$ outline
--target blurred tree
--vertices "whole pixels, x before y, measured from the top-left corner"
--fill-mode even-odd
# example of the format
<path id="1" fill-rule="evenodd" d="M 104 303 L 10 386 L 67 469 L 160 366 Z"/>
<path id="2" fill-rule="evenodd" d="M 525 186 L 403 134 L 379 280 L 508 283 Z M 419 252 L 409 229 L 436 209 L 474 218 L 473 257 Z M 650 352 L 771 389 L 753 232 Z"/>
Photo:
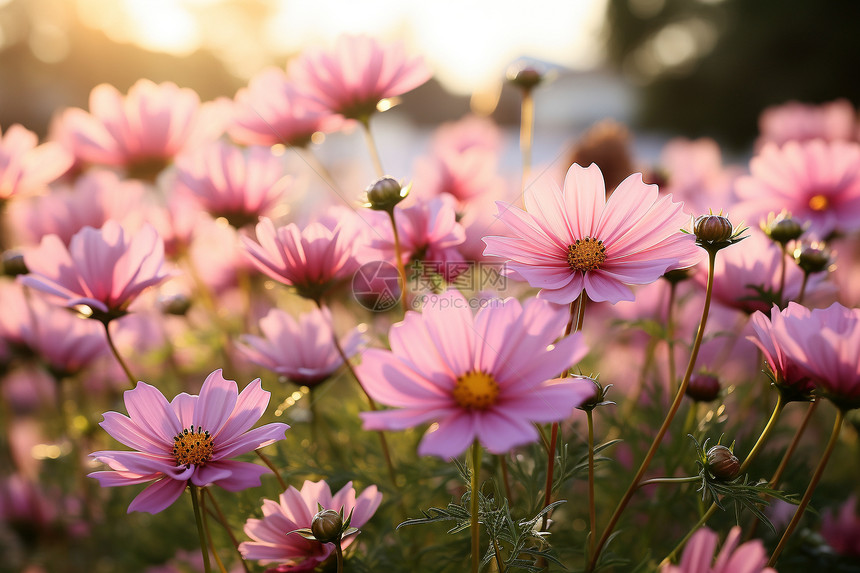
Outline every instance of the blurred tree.
<path id="1" fill-rule="evenodd" d="M 639 118 L 642 127 L 661 129 L 690 136 L 713 136 L 734 147 L 748 146 L 756 135 L 758 114 L 766 107 L 791 100 L 818 103 L 845 97 L 857 106 L 860 98 L 860 38 L 856 27 L 860 19 L 860 3 L 855 0 L 829 0 L 825 2 L 810 0 L 608 0 L 606 26 L 607 54 L 611 64 L 641 86 Z"/>

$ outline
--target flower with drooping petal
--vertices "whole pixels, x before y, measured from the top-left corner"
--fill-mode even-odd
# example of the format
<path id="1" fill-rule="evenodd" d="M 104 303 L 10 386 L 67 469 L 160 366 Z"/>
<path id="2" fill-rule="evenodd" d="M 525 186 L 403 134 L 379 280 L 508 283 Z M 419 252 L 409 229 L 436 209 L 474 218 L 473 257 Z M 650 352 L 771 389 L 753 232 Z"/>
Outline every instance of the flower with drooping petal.
<path id="1" fill-rule="evenodd" d="M 563 191 L 552 185 L 536 183 L 524 191 L 526 212 L 507 203 L 497 202 L 498 217 L 510 230 L 508 236 L 485 236 L 485 254 L 509 259 L 505 266 L 541 290 L 538 297 L 557 303 L 570 303 L 584 291 L 591 300 L 615 302 L 635 299 L 629 286 L 654 282 L 668 270 L 694 265 L 702 256 L 692 237 L 679 231 L 689 222 L 681 204 L 673 202 L 671 196 L 659 197 L 657 186 L 643 184 L 641 174 L 634 174 L 624 180 L 607 201 L 601 170 L 594 164 L 585 169 L 574 163 L 565 178 Z"/>
<path id="2" fill-rule="evenodd" d="M 817 139 L 828 141 L 842 140 L 847 141 L 856 139 L 856 126 L 857 118 L 853 105 L 847 100 L 841 99 L 832 102 L 819 104 L 807 104 L 795 101 L 767 108 L 760 114 L 758 123 L 760 135 L 756 146 L 761 147 L 767 143 L 782 145 L 790 141 L 802 142 Z"/>
<path id="3" fill-rule="evenodd" d="M 56 143 L 50 142 L 38 145 L 38 135 L 15 123 L 7 129 L 0 139 L 0 202 L 14 196 L 39 192 L 69 169 L 73 162 L 72 156 Z"/>
<path id="4" fill-rule="evenodd" d="M 340 129 L 343 123 L 343 117 L 334 114 L 318 102 L 304 95 L 288 80 L 284 71 L 279 68 L 270 67 L 264 70 L 252 78 L 247 88 L 240 89 L 236 95 L 232 122 L 228 130 L 230 137 L 238 143 L 245 145 L 262 145 L 269 146 L 281 143 L 288 146 L 303 147 L 311 141 L 311 136 L 316 132 L 328 133 Z"/>
<path id="5" fill-rule="evenodd" d="M 830 547 L 841 555 L 860 558 L 860 517 L 858 513 L 857 498 L 852 495 L 842 505 L 838 512 L 826 511 L 822 513 L 821 535 Z"/>
<path id="6" fill-rule="evenodd" d="M 748 337 L 761 351 L 769 367 L 775 378 L 775 383 L 781 387 L 788 387 L 802 395 L 808 395 L 814 388 L 815 384 L 781 347 L 777 341 L 775 332 L 785 328 L 784 321 L 796 314 L 800 305 L 792 305 L 781 312 L 778 306 L 774 305 L 770 314 L 770 320 L 762 311 L 757 311 L 750 317 L 750 323 L 756 335 Z"/>
<path id="7" fill-rule="evenodd" d="M 358 266 L 353 254 L 352 246 L 338 227 L 333 230 L 318 222 L 312 223 L 303 229 L 292 223 L 277 229 L 269 218 L 262 217 L 256 228 L 257 241 L 245 236 L 241 238 L 247 254 L 258 269 L 275 280 L 295 288 L 300 295 L 317 301 L 327 289 L 337 282 L 350 278 Z"/>
<path id="8" fill-rule="evenodd" d="M 240 543 L 239 550 L 244 559 L 259 561 L 261 565 L 279 565 L 266 570 L 270 573 L 296 573 L 311 572 L 334 553 L 333 544 L 309 540 L 293 532 L 299 529 L 310 528 L 319 503 L 325 509 L 337 511 L 343 510 L 344 517 L 352 513 L 350 526 L 358 528 L 367 523 L 381 503 L 382 495 L 373 484 L 357 496 L 351 481 L 333 495 L 326 481 L 312 482 L 308 480 L 302 486 L 301 491 L 291 486 L 280 495 L 278 502 L 266 499 L 262 505 L 263 519 L 249 519 L 244 526 L 244 532 L 254 540 Z M 356 536 L 350 536 L 342 540 L 341 547 L 345 548 L 353 542 Z"/>
<path id="9" fill-rule="evenodd" d="M 282 198 L 292 179 L 285 175 L 282 161 L 267 147 L 256 146 L 241 150 L 223 141 L 217 141 L 184 154 L 176 160 L 177 191 L 191 193 L 203 207 L 214 217 L 224 217 L 234 228 L 240 228 L 248 224 L 257 222 L 260 216 L 268 214 Z"/>
<path id="10" fill-rule="evenodd" d="M 730 531 L 719 553 L 714 561 L 714 554 L 718 540 L 718 534 L 706 527 L 701 529 L 694 534 L 686 546 L 678 565 L 666 565 L 660 569 L 661 573 L 777 573 L 774 569 L 767 567 L 768 556 L 761 541 L 756 539 L 739 545 L 741 537 L 741 527 L 734 526 Z"/>
<path id="11" fill-rule="evenodd" d="M 808 142 L 789 142 L 781 147 L 771 144 L 767 145 L 750 161 L 750 175 L 737 179 L 736 190 L 740 203 L 732 209 L 746 221 L 757 223 L 770 213 L 786 210 L 799 222 L 809 224 L 809 232 L 818 237 L 825 237 L 833 231 L 852 232 L 860 229 L 860 144 L 854 142 L 813 140 Z"/>
<path id="12" fill-rule="evenodd" d="M 288 66 L 288 77 L 300 91 L 332 111 L 350 119 L 366 120 L 376 109 L 377 104 L 383 99 L 400 95 L 413 89 L 426 82 L 432 74 L 422 58 L 407 58 L 402 41 L 386 46 L 367 36 L 342 35 L 337 40 L 333 50 L 310 49 L 305 51 Z"/>
<path id="13" fill-rule="evenodd" d="M 188 88 L 181 88 L 170 81 L 158 84 L 146 79 L 136 81 L 125 96 L 109 84 L 97 85 L 89 95 L 89 112 L 75 108 L 67 109 L 57 124 L 58 138 L 81 161 L 100 165 L 125 166 L 132 175 L 152 178 L 172 159 L 182 151 L 218 138 L 226 127 L 231 114 L 225 102 L 214 102 L 202 105 L 196 92 Z"/>
<path id="14" fill-rule="evenodd" d="M 326 308 L 309 311 L 301 315 L 297 321 L 288 313 L 279 309 L 272 309 L 259 323 L 263 336 L 245 335 L 241 337 L 242 344 L 237 347 L 249 360 L 282 376 L 297 384 L 315 386 L 328 378 L 344 363 L 333 342 L 333 332 L 331 312 Z M 361 332 L 356 328 L 339 341 L 347 357 L 352 357 L 357 353 L 362 342 Z"/>
<path id="15" fill-rule="evenodd" d="M 450 458 L 459 455 L 476 439 L 491 452 L 499 454 L 539 438 L 533 423 L 555 422 L 567 418 L 575 408 L 594 395 L 594 384 L 588 379 L 553 379 L 583 357 L 587 351 L 579 332 L 555 342 L 568 320 L 568 313 L 544 301 L 531 299 L 524 307 L 515 298 L 488 300 L 474 317 L 469 302 L 457 290 L 427 298 L 422 314 L 409 310 L 402 322 L 392 326 L 389 335 L 391 350 L 371 349 L 365 351 L 356 374 L 368 395 L 377 402 L 398 409 L 361 413 L 366 430 L 400 430 L 428 422 L 435 422 L 419 444 L 418 454 Z"/>
<path id="16" fill-rule="evenodd" d="M 135 388 L 124 393 L 124 400 L 129 416 L 108 411 L 100 424 L 112 437 L 136 451 L 98 451 L 89 455 L 96 460 L 106 464 L 112 469 L 88 474 L 100 482 L 102 488 L 153 482 L 138 495 L 129 506 L 128 511 L 160 512 L 175 502 L 190 483 L 199 487 L 215 484 L 229 491 L 238 491 L 260 485 L 260 476 L 270 470 L 264 466 L 230 459 L 283 439 L 288 426 L 281 423 L 273 423 L 251 429 L 263 414 L 269 403 L 270 393 L 262 389 L 259 378 L 254 380 L 239 394 L 236 382 L 224 379 L 219 368 L 206 377 L 199 395 L 179 394 L 170 403 L 158 389 L 141 381 Z"/>
<path id="17" fill-rule="evenodd" d="M 780 324 L 773 324 L 773 332 L 776 342 L 784 353 L 808 375 L 820 388 L 824 396 L 832 401 L 839 407 L 846 410 L 860 407 L 860 308 L 847 308 L 836 302 L 826 309 L 811 310 L 790 301 Z"/>
<path id="18" fill-rule="evenodd" d="M 64 305 L 71 308 L 84 304 L 94 311 L 93 317 L 104 321 L 126 314 L 128 306 L 143 290 L 166 279 L 170 275 L 162 267 L 164 263 L 164 250 L 162 241 L 153 227 L 147 224 L 134 234 L 126 233 L 118 223 L 109 220 L 101 229 L 86 227 L 73 236 L 67 248 L 55 234 L 43 238 L 39 247 L 25 253 L 25 261 L 31 273 L 19 279 L 25 284 L 62 300 Z"/>

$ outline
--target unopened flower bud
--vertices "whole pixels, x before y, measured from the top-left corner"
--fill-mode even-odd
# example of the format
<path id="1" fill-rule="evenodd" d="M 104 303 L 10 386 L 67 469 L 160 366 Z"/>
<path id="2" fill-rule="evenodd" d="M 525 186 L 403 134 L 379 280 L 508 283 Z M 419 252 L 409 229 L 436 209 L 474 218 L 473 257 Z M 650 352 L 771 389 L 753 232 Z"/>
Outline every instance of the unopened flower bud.
<path id="1" fill-rule="evenodd" d="M 386 211 L 390 211 L 407 196 L 410 188 L 409 186 L 403 188 L 397 180 L 391 177 L 382 177 L 370 185 L 366 190 L 367 198 L 367 206 L 374 210 Z"/>
<path id="2" fill-rule="evenodd" d="M 831 263 L 831 252 L 823 245 L 819 243 L 813 243 L 801 246 L 794 250 L 794 254 L 795 260 L 800 268 L 807 274 L 811 274 L 821 272 L 827 269 Z"/>
<path id="3" fill-rule="evenodd" d="M 312 521 L 311 530 L 315 539 L 322 543 L 338 543 L 342 536 L 343 522 L 342 515 L 338 512 L 330 509 L 324 509 L 315 514 Z"/>
<path id="4" fill-rule="evenodd" d="M 675 269 L 667 271 L 662 277 L 665 280 L 672 284 L 677 284 L 692 277 L 695 272 L 693 267 L 689 267 L 687 268 Z"/>
<path id="5" fill-rule="evenodd" d="M 762 223 L 761 228 L 774 242 L 784 245 L 791 241 L 799 238 L 804 233 L 804 227 L 795 219 L 790 216 L 791 215 L 784 211 L 777 215 L 770 214 L 766 222 Z"/>
<path id="6" fill-rule="evenodd" d="M 179 316 L 183 316 L 187 313 L 191 306 L 191 299 L 187 296 L 183 294 L 176 294 L 164 297 L 159 302 L 164 313 Z"/>
<path id="7" fill-rule="evenodd" d="M 731 222 L 726 216 L 709 214 L 701 216 L 696 219 L 694 225 L 694 234 L 698 240 L 709 243 L 719 243 L 727 241 L 732 237 L 733 231 L 733 227 Z"/>
<path id="8" fill-rule="evenodd" d="M 0 271 L 4 274 L 11 277 L 28 274 L 29 271 L 24 260 L 23 254 L 19 251 L 9 250 L 11 251 L 5 251 L 2 255 L 2 263 L 0 263 Z"/>
<path id="9" fill-rule="evenodd" d="M 712 374 L 703 372 L 692 374 L 686 391 L 686 395 L 695 401 L 708 402 L 715 400 L 719 395 L 721 387 L 718 377 Z"/>
<path id="10" fill-rule="evenodd" d="M 737 457 L 734 456 L 732 452 L 728 447 L 721 445 L 715 445 L 709 449 L 706 455 L 708 471 L 717 478 L 724 481 L 730 480 L 738 475 L 740 468 L 740 463 Z"/>
<path id="11" fill-rule="evenodd" d="M 526 91 L 530 91 L 544 80 L 544 75 L 536 67 L 527 65 L 512 65 L 506 73 L 508 81 Z"/>

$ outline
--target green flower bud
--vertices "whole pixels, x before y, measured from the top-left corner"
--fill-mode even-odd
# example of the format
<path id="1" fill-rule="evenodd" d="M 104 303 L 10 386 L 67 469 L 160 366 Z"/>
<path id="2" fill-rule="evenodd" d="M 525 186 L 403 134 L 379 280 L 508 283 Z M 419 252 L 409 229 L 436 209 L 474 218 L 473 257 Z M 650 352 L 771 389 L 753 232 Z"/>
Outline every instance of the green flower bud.
<path id="1" fill-rule="evenodd" d="M 343 518 L 339 512 L 329 509 L 324 509 L 315 514 L 312 521 L 311 530 L 315 539 L 322 543 L 338 543 L 342 537 L 343 529 Z"/>
<path id="2" fill-rule="evenodd" d="M 791 241 L 799 238 L 804 232 L 804 227 L 787 212 L 784 211 L 777 215 L 771 213 L 768 217 L 767 221 L 761 224 L 762 230 L 775 242 L 784 245 Z"/>
<path id="3" fill-rule="evenodd" d="M 737 457 L 734 456 L 732 452 L 728 447 L 721 445 L 715 445 L 709 449 L 706 455 L 707 461 L 707 469 L 715 478 L 725 481 L 731 480 L 738 475 L 740 468 L 740 463 Z"/>
<path id="4" fill-rule="evenodd" d="M 802 245 L 795 249 L 794 254 L 795 261 L 805 273 L 810 274 L 816 273 L 824 271 L 831 265 L 832 259 L 830 250 L 821 243 L 814 242 L 806 245 Z"/>
<path id="5" fill-rule="evenodd" d="M 366 190 L 367 206 L 374 210 L 390 211 L 408 195 L 410 186 L 403 188 L 397 180 L 391 177 L 382 177 L 370 185 Z"/>
<path id="6" fill-rule="evenodd" d="M 726 216 L 709 214 L 701 216 L 696 219 L 694 223 L 694 234 L 699 241 L 710 243 L 719 243 L 727 241 L 732 237 L 733 231 L 733 226 L 730 220 Z"/>

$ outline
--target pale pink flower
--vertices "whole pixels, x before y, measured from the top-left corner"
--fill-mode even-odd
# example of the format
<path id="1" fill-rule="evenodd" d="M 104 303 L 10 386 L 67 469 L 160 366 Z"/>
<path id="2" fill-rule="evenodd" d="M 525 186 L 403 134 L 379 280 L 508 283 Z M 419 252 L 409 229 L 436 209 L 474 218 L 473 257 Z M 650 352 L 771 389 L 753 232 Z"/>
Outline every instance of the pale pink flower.
<path id="1" fill-rule="evenodd" d="M 86 226 L 99 228 L 112 219 L 126 226 L 138 227 L 142 218 L 141 209 L 145 194 L 145 187 L 138 181 L 120 179 L 114 172 L 103 170 L 93 170 L 76 179 L 72 187 L 57 188 L 49 194 L 33 197 L 13 204 L 9 223 L 15 230 L 15 234 L 23 243 L 38 243 L 45 235 L 56 234 L 66 246 L 74 235 Z"/>
<path id="2" fill-rule="evenodd" d="M 815 386 L 814 382 L 806 375 L 805 371 L 794 362 L 791 356 L 786 353 L 778 342 L 776 332 L 785 329 L 785 321 L 790 319 L 796 315 L 801 306 L 794 304 L 781 311 L 775 304 L 772 308 L 769 319 L 763 312 L 757 311 L 750 317 L 750 323 L 756 335 L 748 337 L 760 350 L 770 369 L 776 378 L 776 384 L 792 388 L 803 394 L 808 394 Z"/>
<path id="3" fill-rule="evenodd" d="M 229 110 L 221 101 L 202 106 L 198 94 L 189 88 L 181 88 L 170 81 L 158 84 L 146 79 L 136 81 L 125 96 L 109 84 L 97 85 L 89 95 L 89 112 L 75 108 L 68 109 L 58 121 L 59 139 L 83 162 L 96 164 L 126 167 L 132 175 L 144 175 L 151 177 L 182 151 L 215 139 L 224 131 L 229 120 Z"/>
<path id="4" fill-rule="evenodd" d="M 809 141 L 815 139 L 830 141 L 855 139 L 857 117 L 852 104 L 847 100 L 842 99 L 821 104 L 807 104 L 794 101 L 767 108 L 759 115 L 759 126 L 760 136 L 756 144 L 760 147 L 767 143 L 782 145 L 790 141 Z"/>
<path id="5" fill-rule="evenodd" d="M 223 141 L 218 141 L 201 147 L 180 156 L 176 161 L 177 185 L 178 192 L 191 193 L 206 210 L 215 217 L 225 217 L 236 229 L 257 222 L 260 216 L 268 214 L 283 197 L 292 179 L 285 175 L 281 159 L 273 154 L 269 148 L 256 146 L 242 150 Z"/>
<path id="6" fill-rule="evenodd" d="M 696 215 L 709 212 L 728 209 L 734 204 L 733 188 L 739 169 L 724 167 L 720 147 L 713 139 L 703 138 L 692 140 L 681 138 L 673 138 L 663 148 L 660 159 L 660 169 L 665 172 L 668 182 L 661 186 L 661 192 L 670 193 L 678 200 L 683 200 L 686 212 Z"/>
<path id="7" fill-rule="evenodd" d="M 661 568 L 661 573 L 777 573 L 774 569 L 766 567 L 769 556 L 760 540 L 753 540 L 739 545 L 741 538 L 741 527 L 734 526 L 730 531 L 719 553 L 714 558 L 718 537 L 715 532 L 706 527 L 699 530 L 691 538 L 685 548 L 678 565 L 666 565 Z"/>
<path id="8" fill-rule="evenodd" d="M 43 238 L 39 247 L 25 252 L 25 261 L 30 273 L 20 278 L 24 284 L 59 298 L 67 308 L 85 304 L 94 311 L 93 318 L 108 319 L 126 314 L 128 305 L 145 289 L 159 283 L 170 275 L 164 270 L 163 243 L 153 227 L 147 224 L 133 235 L 127 233 L 117 222 L 109 221 L 100 229 L 86 227 L 73 236 L 67 248 L 55 234 Z"/>
<path id="9" fill-rule="evenodd" d="M 430 157 L 420 159 L 416 162 L 414 188 L 417 195 L 424 197 L 434 197 L 445 193 L 455 198 L 460 209 L 487 195 L 498 196 L 505 186 L 505 181 L 497 172 L 497 157 L 480 148 L 471 148 L 464 151 L 437 153 Z"/>
<path id="10" fill-rule="evenodd" d="M 828 510 L 822 513 L 821 534 L 824 539 L 831 548 L 841 555 L 860 558 L 860 517 L 858 513 L 857 498 L 853 495 L 841 505 L 838 513 Z"/>
<path id="11" fill-rule="evenodd" d="M 297 384 L 311 386 L 318 384 L 327 379 L 344 363 L 333 342 L 333 332 L 331 312 L 325 308 L 311 310 L 301 315 L 297 321 L 288 313 L 279 309 L 273 309 L 258 323 L 263 336 L 245 335 L 241 337 L 242 344 L 237 347 L 249 360 L 288 379 Z M 357 328 L 339 340 L 347 357 L 352 357 L 357 353 L 362 342 L 361 334 Z"/>
<path id="12" fill-rule="evenodd" d="M 825 237 L 833 231 L 851 232 L 860 229 L 860 144 L 852 142 L 816 140 L 802 143 L 790 142 L 781 147 L 771 144 L 767 145 L 750 162 L 750 175 L 737 179 L 736 190 L 740 202 L 734 213 L 754 225 L 771 213 L 785 209 L 800 222 L 809 224 L 809 231 L 819 237 Z"/>
<path id="13" fill-rule="evenodd" d="M 358 265 L 353 255 L 352 246 L 345 238 L 339 227 L 331 230 L 316 221 L 303 229 L 292 223 L 277 229 L 269 218 L 263 217 L 255 228 L 257 241 L 245 236 L 241 238 L 247 254 L 258 269 L 275 280 L 295 288 L 301 296 L 318 300 L 329 287 L 352 276 Z"/>
<path id="14" fill-rule="evenodd" d="M 373 484 L 357 495 L 351 481 L 333 495 L 326 481 L 313 482 L 306 480 L 299 491 L 292 485 L 280 495 L 278 502 L 266 498 L 262 505 L 263 519 L 249 519 L 244 526 L 245 533 L 253 540 L 240 543 L 239 550 L 244 559 L 258 561 L 262 565 L 278 565 L 266 571 L 282 573 L 289 572 L 296 573 L 311 572 L 334 553 L 334 544 L 308 540 L 293 532 L 299 529 L 310 528 L 319 504 L 325 509 L 339 511 L 343 509 L 344 516 L 352 514 L 350 526 L 359 528 L 369 521 L 381 503 L 382 495 Z M 342 540 L 341 547 L 345 548 L 353 542 L 356 536 L 350 536 Z"/>
<path id="15" fill-rule="evenodd" d="M 500 128 L 489 118 L 472 115 L 468 115 L 456 121 L 444 123 L 434 132 L 431 147 L 432 155 L 455 153 L 460 153 L 471 150 L 480 150 L 492 155 L 499 155 L 503 150 L 503 134 Z"/>
<path id="16" fill-rule="evenodd" d="M 56 143 L 50 142 L 38 145 L 38 136 L 17 123 L 7 129 L 0 140 L 0 203 L 14 196 L 43 192 L 48 184 L 55 180 L 68 170 L 73 162 L 72 156 Z"/>
<path id="17" fill-rule="evenodd" d="M 775 341 L 786 355 L 817 383 L 823 394 L 842 409 L 860 408 L 860 309 L 850 309 L 836 303 L 825 309 L 811 310 L 792 302 L 784 313 L 782 323 L 772 325 Z"/>
<path id="18" fill-rule="evenodd" d="M 246 145 L 263 145 L 270 146 L 278 143 L 290 146 L 301 147 L 307 145 L 315 132 L 329 133 L 340 129 L 343 123 L 343 118 L 333 114 L 318 102 L 302 95 L 287 78 L 285 72 L 279 68 L 270 67 L 264 70 L 252 78 L 247 88 L 241 89 L 236 93 L 233 120 L 228 130 L 230 137 L 238 143 Z"/>
<path id="19" fill-rule="evenodd" d="M 234 381 L 224 379 L 220 368 L 207 377 L 198 395 L 179 394 L 169 403 L 157 388 L 140 381 L 135 389 L 124 392 L 124 400 L 129 416 L 114 412 L 106 412 L 100 424 L 113 438 L 136 451 L 101 451 L 90 454 L 94 459 L 108 465 L 112 470 L 95 472 L 88 475 L 100 481 L 102 488 L 153 482 L 132 501 L 127 511 L 158 513 L 175 502 L 190 483 L 200 487 L 215 484 L 229 491 L 238 491 L 260 485 L 260 476 L 271 470 L 253 463 L 236 461 L 229 458 L 250 452 L 284 438 L 288 425 L 274 422 L 251 430 L 269 404 L 270 393 L 262 390 L 259 379 L 253 380 L 240 394 Z"/>
<path id="20" fill-rule="evenodd" d="M 692 265 L 702 256 L 692 237 L 679 231 L 690 223 L 682 204 L 674 202 L 670 196 L 659 197 L 657 186 L 644 184 L 639 173 L 626 178 L 607 200 L 602 174 L 595 164 L 585 169 L 574 163 L 566 175 L 563 190 L 540 181 L 526 189 L 524 195 L 526 212 L 508 203 L 498 202 L 499 218 L 510 230 L 510 235 L 485 237 L 485 254 L 509 259 L 505 266 L 535 287 L 541 288 L 539 297 L 557 303 L 570 303 L 584 291 L 591 300 L 615 302 L 635 299 L 628 285 L 647 284 L 656 280 L 668 270 Z"/>
<path id="21" fill-rule="evenodd" d="M 460 454 L 476 439 L 492 453 L 500 454 L 539 438 L 533 424 L 564 420 L 594 392 L 592 381 L 571 378 L 552 380 L 587 353 L 580 332 L 556 341 L 568 320 L 568 313 L 544 301 L 531 299 L 524 307 L 514 298 L 486 301 L 474 317 L 469 302 L 456 290 L 426 299 L 423 313 L 409 311 L 402 322 L 392 326 L 389 335 L 391 350 L 371 349 L 365 351 L 357 375 L 368 395 L 378 402 L 398 409 L 361 413 L 366 430 L 400 430 L 428 422 L 435 422 L 418 447 L 419 454 L 451 458 Z"/>
<path id="22" fill-rule="evenodd" d="M 432 75 L 422 58 L 407 58 L 402 42 L 384 46 L 374 39 L 366 36 L 341 35 L 337 40 L 333 50 L 308 49 L 289 64 L 288 77 L 298 89 L 330 110 L 350 119 L 368 119 L 376 109 L 377 104 L 383 99 L 400 95 L 413 89 L 426 82 Z"/>

